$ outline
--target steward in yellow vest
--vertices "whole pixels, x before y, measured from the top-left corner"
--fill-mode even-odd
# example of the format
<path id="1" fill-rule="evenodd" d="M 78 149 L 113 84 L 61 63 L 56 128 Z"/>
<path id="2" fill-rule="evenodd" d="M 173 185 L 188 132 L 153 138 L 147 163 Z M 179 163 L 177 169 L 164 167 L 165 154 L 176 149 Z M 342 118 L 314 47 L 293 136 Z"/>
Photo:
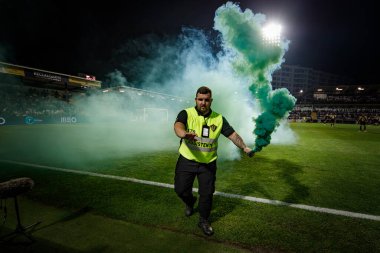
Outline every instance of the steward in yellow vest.
<path id="1" fill-rule="evenodd" d="M 221 133 L 232 141 L 235 145 L 241 149 L 248 155 L 252 156 L 252 150 L 247 146 L 239 135 L 234 130 L 223 116 L 211 110 L 212 96 L 212 92 L 208 87 L 202 86 L 197 90 L 195 100 L 196 106 L 182 111 L 178 115 L 174 127 L 175 134 L 181 139 L 179 151 L 180 154 L 176 165 L 174 189 L 177 194 L 185 204 L 185 216 L 192 216 L 197 198 L 193 196 L 192 189 L 195 178 L 198 177 L 199 191 L 198 189 L 199 199 L 198 207 L 200 216 L 198 226 L 202 229 L 203 233 L 209 236 L 213 234 L 214 232 L 208 220 L 211 211 L 213 196 L 215 190 L 217 150 L 218 146 L 218 139 Z"/>
<path id="2" fill-rule="evenodd" d="M 198 113 L 195 107 L 186 109 L 187 115 L 187 131 L 197 135 L 192 139 L 183 139 L 180 146 L 179 151 L 180 154 L 189 160 L 196 161 L 202 163 L 209 163 L 216 160 L 217 158 L 218 138 L 221 132 L 223 124 L 223 119 L 222 115 L 215 112 L 211 111 L 210 115 L 206 117 Z"/>

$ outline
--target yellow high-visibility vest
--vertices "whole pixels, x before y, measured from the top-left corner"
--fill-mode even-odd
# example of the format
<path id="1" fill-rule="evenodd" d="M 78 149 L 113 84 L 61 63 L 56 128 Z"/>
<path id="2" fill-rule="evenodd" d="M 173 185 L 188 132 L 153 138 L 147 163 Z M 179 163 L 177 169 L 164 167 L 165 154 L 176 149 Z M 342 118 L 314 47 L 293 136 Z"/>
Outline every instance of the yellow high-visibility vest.
<path id="1" fill-rule="evenodd" d="M 186 131 L 196 133 L 197 137 L 193 140 L 183 139 L 179 149 L 179 153 L 186 158 L 190 160 L 196 161 L 202 163 L 209 163 L 217 159 L 218 138 L 221 132 L 223 123 L 223 119 L 222 115 L 212 111 L 210 115 L 206 118 L 198 113 L 194 107 L 186 109 L 188 117 L 187 118 L 187 127 Z M 208 137 L 203 137 L 202 133 L 204 126 L 208 126 Z"/>

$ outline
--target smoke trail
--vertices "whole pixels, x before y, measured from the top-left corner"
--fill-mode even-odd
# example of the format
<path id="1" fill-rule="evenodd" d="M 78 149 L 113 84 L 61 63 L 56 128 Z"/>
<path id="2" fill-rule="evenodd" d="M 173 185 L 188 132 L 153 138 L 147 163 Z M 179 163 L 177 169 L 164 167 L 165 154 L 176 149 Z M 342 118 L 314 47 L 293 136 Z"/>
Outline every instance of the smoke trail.
<path id="1" fill-rule="evenodd" d="M 107 74 L 107 78 L 106 83 L 108 83 L 108 86 L 112 87 L 113 86 L 128 86 L 128 81 L 126 77 L 122 74 L 122 72 L 117 69 L 114 70 L 116 71 Z"/>
<path id="2" fill-rule="evenodd" d="M 284 60 L 283 57 L 288 47 L 289 41 L 281 41 L 280 46 L 270 46 L 265 44 L 262 38 L 262 27 L 265 21 L 265 15 L 261 14 L 253 14 L 252 10 L 246 9 L 243 13 L 238 5 L 228 1 L 226 4 L 217 9 L 214 28 L 221 32 L 224 41 L 224 45 L 227 49 L 236 53 L 234 62 L 233 63 L 235 71 L 241 75 L 248 77 L 252 83 L 249 88 L 251 93 L 258 101 L 261 107 L 262 112 L 255 120 L 256 127 L 253 132 L 256 136 L 254 152 L 260 151 L 271 142 L 271 135 L 279 124 L 280 120 L 286 117 L 288 112 L 292 110 L 295 104 L 296 100 L 286 88 L 272 90 L 271 83 L 271 74 L 278 68 Z"/>

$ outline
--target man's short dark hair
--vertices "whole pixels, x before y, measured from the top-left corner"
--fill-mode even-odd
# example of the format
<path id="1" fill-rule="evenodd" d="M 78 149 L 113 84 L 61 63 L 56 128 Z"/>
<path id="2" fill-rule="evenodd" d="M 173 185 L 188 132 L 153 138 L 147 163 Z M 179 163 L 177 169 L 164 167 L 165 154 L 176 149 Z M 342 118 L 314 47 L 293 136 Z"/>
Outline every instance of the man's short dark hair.
<path id="1" fill-rule="evenodd" d="M 210 94 L 211 98 L 212 97 L 212 93 L 211 89 L 205 86 L 201 86 L 200 89 L 199 87 L 196 93 L 196 97 L 197 95 L 198 94 Z"/>

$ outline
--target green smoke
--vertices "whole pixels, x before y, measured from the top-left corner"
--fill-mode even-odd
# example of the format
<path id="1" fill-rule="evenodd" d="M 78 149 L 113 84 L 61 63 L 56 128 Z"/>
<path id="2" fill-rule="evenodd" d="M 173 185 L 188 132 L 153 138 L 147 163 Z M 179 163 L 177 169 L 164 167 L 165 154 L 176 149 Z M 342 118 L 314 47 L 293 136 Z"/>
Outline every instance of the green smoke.
<path id="1" fill-rule="evenodd" d="M 283 57 L 288 47 L 289 41 L 281 41 L 280 45 L 269 45 L 264 42 L 262 38 L 262 28 L 266 19 L 264 14 L 255 14 L 247 8 L 243 13 L 238 5 L 228 1 L 226 4 L 217 9 L 214 21 L 215 21 L 214 29 L 218 30 L 222 35 L 224 45 L 227 50 L 232 51 L 235 55 L 233 64 L 235 71 L 239 74 L 249 78 L 252 82 L 249 88 L 252 95 L 256 98 L 260 105 L 262 112 L 255 120 L 256 127 L 253 132 L 256 136 L 254 152 L 259 151 L 270 143 L 271 139 L 271 135 L 279 124 L 280 120 L 288 116 L 288 114 L 294 107 L 296 99 L 284 88 L 272 90 L 271 81 L 271 74 L 280 67 L 281 63 L 284 61 Z"/>

